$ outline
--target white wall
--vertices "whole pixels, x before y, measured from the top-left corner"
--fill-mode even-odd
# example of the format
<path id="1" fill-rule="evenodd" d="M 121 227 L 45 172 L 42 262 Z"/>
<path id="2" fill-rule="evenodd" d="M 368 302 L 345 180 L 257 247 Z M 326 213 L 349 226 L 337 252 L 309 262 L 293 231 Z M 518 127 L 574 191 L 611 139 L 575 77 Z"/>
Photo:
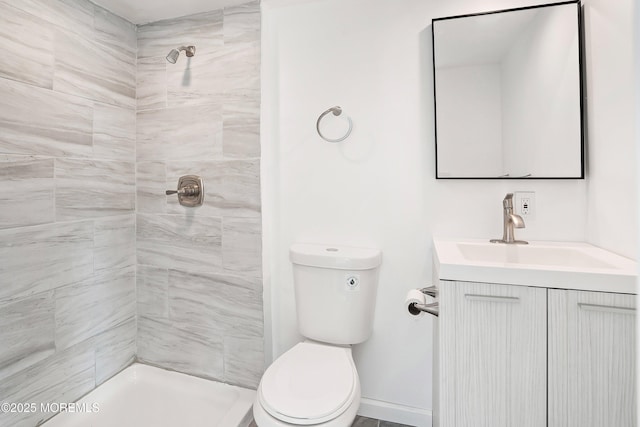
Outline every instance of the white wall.
<path id="1" fill-rule="evenodd" d="M 637 165 L 634 153 L 634 83 L 638 77 L 634 75 L 633 40 L 633 8 L 638 7 L 634 0 L 587 0 L 584 5 L 586 33 L 586 60 L 588 120 L 588 227 L 587 240 L 594 244 L 629 257 L 637 257 L 638 206 L 636 202 L 637 192 Z"/>
<path id="2" fill-rule="evenodd" d="M 362 411 L 377 408 L 393 421 L 430 423 L 431 395 L 432 321 L 427 316 L 418 322 L 405 316 L 402 304 L 406 291 L 431 282 L 432 236 L 497 237 L 502 233 L 501 201 L 507 191 L 536 190 L 537 218 L 523 230 L 518 230 L 519 239 L 585 240 L 587 213 L 587 180 L 512 181 L 436 180 L 434 155 L 431 18 L 542 3 L 546 1 L 516 0 L 460 0 L 444 2 L 439 0 L 329 0 L 313 1 L 263 0 L 263 43 L 262 166 L 265 269 L 266 319 L 274 359 L 297 342 L 292 277 L 288 254 L 290 244 L 297 241 L 374 246 L 384 251 L 373 337 L 354 349 L 364 397 L 375 401 L 366 401 Z M 338 104 L 353 118 L 354 129 L 350 138 L 342 144 L 328 144 L 315 134 L 315 121 L 322 110 Z M 612 242 L 607 246 L 625 254 L 634 237 L 631 232 L 620 247 Z M 632 150 L 631 141 L 616 141 L 622 157 Z M 600 47 L 608 55 L 625 53 L 615 44 Z M 615 98 L 606 98 L 604 108 L 618 107 Z M 604 205 L 605 215 L 613 215 L 618 206 Z M 591 158 L 591 170 L 600 165 L 600 159 Z M 592 79 L 592 86 L 600 86 L 600 81 Z M 602 138 L 593 144 L 608 144 Z M 601 182 L 603 192 L 609 183 Z"/>
<path id="3" fill-rule="evenodd" d="M 640 166 L 640 79 L 636 78 L 635 83 L 635 137 L 636 159 L 636 168 Z M 639 75 L 640 71 L 640 8 L 636 5 L 634 8 L 634 19 L 633 23 L 634 31 L 634 41 L 633 48 L 634 52 L 635 76 Z M 636 205 L 640 210 L 640 184 L 639 186 L 640 176 L 636 172 L 636 195 L 637 201 Z M 636 227 L 637 239 L 636 246 L 638 249 L 640 242 L 640 227 Z M 638 328 L 637 334 L 640 337 L 640 328 Z M 639 349 L 640 347 L 640 338 L 637 341 Z M 637 352 L 639 361 L 640 359 L 640 351 Z M 640 262 L 637 268 L 640 274 Z M 640 412 L 637 417 L 640 421 Z"/>

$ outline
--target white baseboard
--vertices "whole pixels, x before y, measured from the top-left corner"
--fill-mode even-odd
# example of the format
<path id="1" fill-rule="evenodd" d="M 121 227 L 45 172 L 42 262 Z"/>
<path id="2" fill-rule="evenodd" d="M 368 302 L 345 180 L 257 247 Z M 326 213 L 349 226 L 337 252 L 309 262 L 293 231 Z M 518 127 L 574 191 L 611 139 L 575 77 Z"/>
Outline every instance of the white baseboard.
<path id="1" fill-rule="evenodd" d="M 358 414 L 359 415 L 371 418 L 419 427 L 432 427 L 432 411 L 381 401 L 365 398 L 362 397 Z"/>

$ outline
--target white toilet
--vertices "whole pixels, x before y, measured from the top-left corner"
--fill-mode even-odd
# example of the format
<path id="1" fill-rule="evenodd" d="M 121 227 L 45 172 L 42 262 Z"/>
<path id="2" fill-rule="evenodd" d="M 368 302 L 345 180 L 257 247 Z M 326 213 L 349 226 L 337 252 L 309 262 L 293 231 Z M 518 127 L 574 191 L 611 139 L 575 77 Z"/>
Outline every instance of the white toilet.
<path id="1" fill-rule="evenodd" d="M 294 283 L 298 328 L 300 333 L 308 339 L 296 345 L 281 356 L 268 367 L 261 380 L 253 407 L 254 420 L 259 427 L 281 427 L 311 425 L 320 425 L 330 427 L 346 427 L 351 425 L 359 407 L 361 395 L 359 378 L 354 364 L 350 345 L 360 343 L 368 339 L 372 330 L 381 252 L 375 249 L 306 244 L 293 244 L 290 249 L 290 259 L 293 265 Z"/>

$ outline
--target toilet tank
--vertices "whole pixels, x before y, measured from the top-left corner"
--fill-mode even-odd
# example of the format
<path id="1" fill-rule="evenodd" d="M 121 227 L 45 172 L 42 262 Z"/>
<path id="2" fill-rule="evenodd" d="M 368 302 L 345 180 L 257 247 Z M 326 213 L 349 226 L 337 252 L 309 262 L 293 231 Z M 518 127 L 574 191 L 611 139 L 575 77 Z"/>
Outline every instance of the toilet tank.
<path id="1" fill-rule="evenodd" d="M 290 249 L 290 259 L 293 265 L 294 284 L 298 329 L 303 336 L 317 341 L 335 344 L 357 344 L 368 339 L 372 331 L 381 258 L 381 253 L 378 249 L 312 244 L 293 244 Z"/>

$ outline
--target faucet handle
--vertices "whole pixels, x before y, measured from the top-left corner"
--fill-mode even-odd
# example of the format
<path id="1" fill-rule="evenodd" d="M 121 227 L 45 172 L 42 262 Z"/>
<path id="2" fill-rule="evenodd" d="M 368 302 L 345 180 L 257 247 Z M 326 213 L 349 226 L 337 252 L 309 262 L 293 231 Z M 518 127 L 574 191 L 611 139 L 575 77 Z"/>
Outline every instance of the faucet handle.
<path id="1" fill-rule="evenodd" d="M 514 194 L 512 193 L 507 193 L 504 199 L 503 200 L 503 207 L 506 208 L 513 208 L 513 198 Z"/>

